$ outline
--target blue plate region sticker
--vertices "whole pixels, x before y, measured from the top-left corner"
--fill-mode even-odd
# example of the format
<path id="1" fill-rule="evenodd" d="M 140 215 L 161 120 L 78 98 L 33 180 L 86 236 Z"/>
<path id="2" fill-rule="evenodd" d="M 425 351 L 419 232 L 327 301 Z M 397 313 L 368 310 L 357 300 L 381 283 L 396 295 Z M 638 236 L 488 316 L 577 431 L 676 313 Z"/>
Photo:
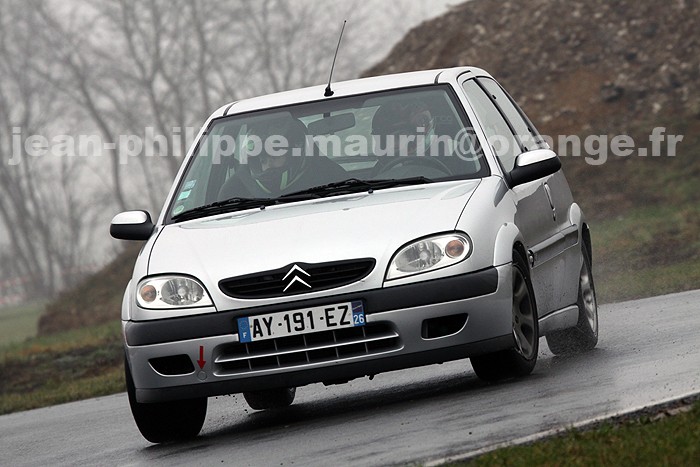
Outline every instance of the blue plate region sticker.
<path id="1" fill-rule="evenodd" d="M 243 343 L 252 342 L 249 320 L 246 316 L 245 318 L 238 318 L 237 323 L 238 321 L 238 328 L 239 342 Z"/>
<path id="2" fill-rule="evenodd" d="M 362 301 L 354 301 L 351 302 L 353 317 L 353 326 L 363 326 L 366 324 Z"/>

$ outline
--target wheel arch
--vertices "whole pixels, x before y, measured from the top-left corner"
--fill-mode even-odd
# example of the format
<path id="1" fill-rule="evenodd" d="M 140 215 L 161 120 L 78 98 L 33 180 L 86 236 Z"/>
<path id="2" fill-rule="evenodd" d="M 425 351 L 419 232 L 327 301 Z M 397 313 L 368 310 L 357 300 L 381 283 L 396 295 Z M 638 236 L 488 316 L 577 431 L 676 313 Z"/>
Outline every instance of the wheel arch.
<path id="1" fill-rule="evenodd" d="M 497 232 L 495 242 L 493 264 L 497 266 L 512 262 L 514 250 L 521 254 L 527 264 L 528 258 L 527 251 L 522 234 L 515 224 L 511 223 L 504 223 Z"/>
<path id="2" fill-rule="evenodd" d="M 572 225 L 580 225 L 580 240 L 588 253 L 590 259 L 592 264 L 592 244 L 589 226 L 581 209 L 577 203 L 573 203 L 569 210 L 569 220 Z"/>
<path id="3" fill-rule="evenodd" d="M 131 287 L 132 281 L 130 280 L 126 287 L 123 297 L 122 301 L 121 312 L 121 317 L 122 321 L 127 321 L 131 319 L 131 307 L 132 303 L 131 296 Z"/>
<path id="4" fill-rule="evenodd" d="M 581 229 L 582 240 L 588 254 L 588 258 L 591 265 L 592 265 L 593 256 L 592 255 L 592 243 L 590 231 L 588 224 L 584 222 Z"/>
<path id="5" fill-rule="evenodd" d="M 513 250 L 518 252 L 521 256 L 525 262 L 529 270 L 528 256 L 527 251 L 523 243 L 519 240 L 515 242 L 513 246 Z"/>

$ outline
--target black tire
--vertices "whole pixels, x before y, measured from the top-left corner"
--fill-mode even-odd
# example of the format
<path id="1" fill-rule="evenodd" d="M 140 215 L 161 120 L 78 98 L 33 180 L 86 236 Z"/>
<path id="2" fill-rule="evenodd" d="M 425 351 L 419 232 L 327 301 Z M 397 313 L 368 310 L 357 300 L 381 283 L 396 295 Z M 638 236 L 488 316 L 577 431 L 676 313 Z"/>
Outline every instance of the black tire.
<path id="1" fill-rule="evenodd" d="M 198 435 L 204 423 L 207 409 L 207 398 L 203 398 L 155 403 L 141 403 L 136 401 L 134 384 L 129 365 L 125 358 L 125 374 L 128 397 L 133 417 L 139 430 L 144 438 L 153 443 L 161 443 L 191 439 Z"/>
<path id="2" fill-rule="evenodd" d="M 514 344 L 513 348 L 493 353 L 471 357 L 471 364 L 478 377 L 486 381 L 495 381 L 526 376 L 532 372 L 536 364 L 539 347 L 539 338 L 538 317 L 535 299 L 527 264 L 522 256 L 514 250 L 512 267 L 513 281 L 513 328 Z"/>
<path id="3" fill-rule="evenodd" d="M 552 333 L 546 336 L 547 343 L 551 351 L 556 355 L 562 355 L 580 353 L 593 349 L 598 343 L 598 320 L 597 303 L 591 265 L 590 256 L 587 250 L 584 246 L 582 250 L 583 258 L 579 281 L 577 305 L 579 309 L 578 323 L 575 327 Z"/>
<path id="4" fill-rule="evenodd" d="M 262 410 L 283 408 L 291 405 L 294 400 L 296 392 L 296 387 L 290 388 L 280 388 L 262 391 L 244 392 L 243 395 L 246 401 L 251 408 L 257 410 Z"/>

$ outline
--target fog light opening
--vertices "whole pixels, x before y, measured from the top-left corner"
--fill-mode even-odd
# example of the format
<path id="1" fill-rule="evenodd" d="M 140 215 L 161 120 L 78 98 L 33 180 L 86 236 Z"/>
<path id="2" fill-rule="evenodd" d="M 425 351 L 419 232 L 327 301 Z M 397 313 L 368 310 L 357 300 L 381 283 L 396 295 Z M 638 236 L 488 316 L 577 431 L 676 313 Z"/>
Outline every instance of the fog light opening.
<path id="1" fill-rule="evenodd" d="M 189 356 L 184 354 L 179 355 L 169 356 L 149 359 L 149 363 L 153 369 L 158 373 L 165 376 L 176 376 L 190 374 L 194 373 L 195 369 L 193 364 Z"/>
<path id="2" fill-rule="evenodd" d="M 462 330 L 466 323 L 468 318 L 468 314 L 464 313 L 451 315 L 423 320 L 421 334 L 423 339 L 431 339 L 440 338 L 455 334 Z"/>

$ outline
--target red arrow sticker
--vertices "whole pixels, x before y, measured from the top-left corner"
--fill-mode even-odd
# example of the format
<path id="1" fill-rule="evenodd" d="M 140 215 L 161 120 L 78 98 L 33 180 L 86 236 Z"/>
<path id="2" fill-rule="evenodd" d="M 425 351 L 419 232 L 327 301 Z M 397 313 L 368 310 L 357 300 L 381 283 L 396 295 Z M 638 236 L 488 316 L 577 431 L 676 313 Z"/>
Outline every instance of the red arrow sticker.
<path id="1" fill-rule="evenodd" d="M 204 359 L 204 346 L 199 346 L 199 359 L 197 362 L 201 370 L 203 368 L 206 363 L 206 362 Z"/>

